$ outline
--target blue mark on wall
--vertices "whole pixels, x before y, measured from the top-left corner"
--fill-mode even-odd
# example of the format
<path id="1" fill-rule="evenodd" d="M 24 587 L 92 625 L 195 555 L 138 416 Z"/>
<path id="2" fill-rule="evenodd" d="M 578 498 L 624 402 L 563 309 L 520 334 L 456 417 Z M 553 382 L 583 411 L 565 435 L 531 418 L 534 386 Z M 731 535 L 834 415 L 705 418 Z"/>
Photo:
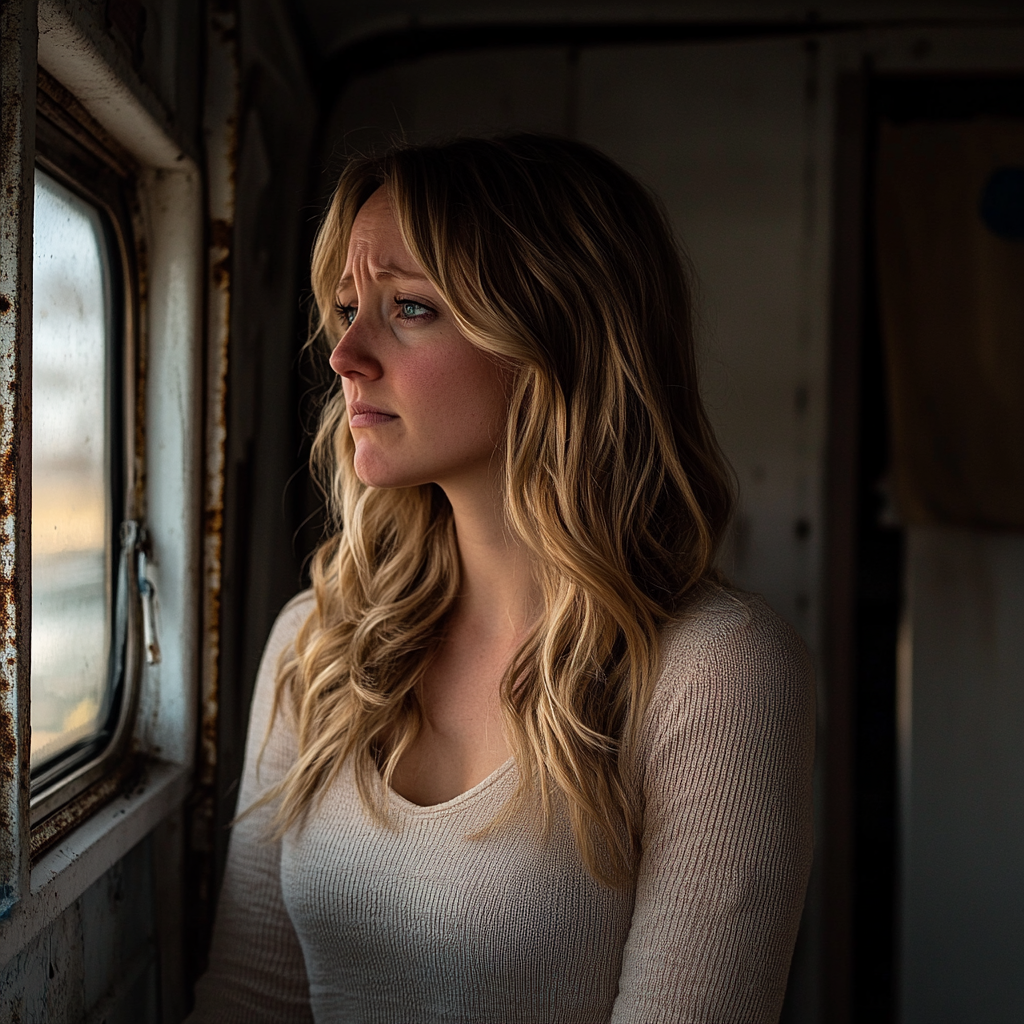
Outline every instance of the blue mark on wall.
<path id="1" fill-rule="evenodd" d="M 14 905 L 18 902 L 15 893 L 14 886 L 10 884 L 0 884 L 0 921 L 7 917 Z"/>
<path id="2" fill-rule="evenodd" d="M 1001 239 L 1016 241 L 1024 240 L 1024 167 L 1004 166 L 993 171 L 986 182 L 979 201 L 979 215 L 990 231 Z"/>

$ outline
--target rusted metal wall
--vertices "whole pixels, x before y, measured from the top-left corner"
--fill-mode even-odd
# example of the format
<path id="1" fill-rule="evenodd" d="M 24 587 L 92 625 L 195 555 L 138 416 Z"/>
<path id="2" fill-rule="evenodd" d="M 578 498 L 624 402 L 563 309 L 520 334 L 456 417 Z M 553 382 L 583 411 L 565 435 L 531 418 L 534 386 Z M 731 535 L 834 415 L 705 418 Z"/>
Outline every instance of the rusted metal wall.
<path id="1" fill-rule="evenodd" d="M 205 442 L 203 532 L 203 643 L 201 659 L 201 701 L 194 791 L 190 800 L 185 884 L 192 895 L 186 920 L 188 959 L 185 970 L 191 982 L 205 969 L 207 944 L 212 927 L 216 870 L 217 824 L 216 788 L 220 700 L 221 614 L 223 563 L 225 453 L 227 442 L 227 386 L 231 315 L 232 263 L 238 128 L 239 82 L 238 51 L 239 14 L 234 0 L 214 0 L 207 8 L 206 37 L 207 56 L 203 124 L 206 152 L 207 208 L 207 286 L 204 438 Z"/>
<path id="2" fill-rule="evenodd" d="M 205 153 L 208 305 L 206 314 L 204 517 L 195 523 L 203 538 L 202 699 L 197 734 L 196 786 L 188 809 L 162 828 L 147 881 L 123 858 L 89 892 L 119 892 L 117 899 L 91 899 L 88 892 L 0 969 L 0 1020 L 91 1020 L 112 1016 L 139 1021 L 179 1021 L 190 1001 L 190 982 L 203 962 L 243 748 L 256 661 L 276 611 L 299 585 L 299 565 L 289 542 L 297 517 L 282 508 L 281 494 L 298 461 L 299 434 L 293 368 L 303 329 L 294 294 L 307 254 L 297 254 L 315 110 L 285 4 L 273 0 L 235 4 L 230 0 L 121 0 L 117 6 L 70 0 L 48 0 L 47 15 L 73 26 L 61 41 L 89 40 L 109 69 L 140 92 L 148 110 L 189 156 Z M 34 67 L 24 70 L 9 54 L 15 23 L 35 30 L 34 5 L 3 5 L 5 126 L 21 148 L 4 145 L 6 187 L 13 167 L 22 177 L 5 193 L 5 253 L 22 253 L 24 269 L 31 270 L 31 140 L 24 137 L 34 109 Z M 1 625 L 28 650 L 18 600 L 27 603 L 28 548 L 14 530 L 15 501 L 29 492 L 13 489 L 14 470 L 4 476 L 4 598 L 9 598 Z M 2 381 L 26 377 L 30 342 L 20 312 L 31 322 L 30 281 L 23 276 L 18 286 L 4 287 Z M 13 899 L 27 883 L 27 833 L 19 832 L 17 759 L 5 757 L 9 777 L 0 792 L 10 808 L 3 892 Z M 28 391 L 11 386 L 0 397 L 5 409 L 0 435 L 14 460 L 16 423 L 28 424 Z M 0 692 L 1 721 L 17 745 L 18 723 L 13 685 Z M 247 189 L 243 227 L 237 225 L 234 206 L 240 139 L 246 145 L 240 176 Z M 134 935 L 141 956 L 125 957 L 112 942 L 118 934 Z M 16 679 L 21 663 L 13 648 L 3 665 L 0 686 Z M 24 232 L 11 234 L 6 206 L 28 213 Z M 243 92 L 248 98 L 244 129 L 237 112 Z M 240 277 L 245 309 L 231 298 Z M 21 740 L 27 753 L 27 691 Z M 143 345 L 139 361 L 143 376 L 149 367 Z M 18 72 L 31 88 L 12 87 Z M 240 243 L 246 255 L 239 265 L 233 256 Z M 34 38 L 22 50 L 34 56 Z"/>
<path id="3" fill-rule="evenodd" d="M 301 587 L 301 559 L 292 543 L 299 516 L 291 479 L 301 466 L 301 429 L 296 408 L 301 384 L 295 371 L 305 329 L 297 288 L 310 254 L 300 249 L 300 231 L 309 214 L 303 210 L 318 106 L 308 83 L 304 59 L 296 44 L 288 6 L 280 0 L 239 0 L 238 47 L 240 90 L 237 152 L 230 262 L 219 269 L 230 272 L 230 302 L 227 365 L 218 360 L 213 384 L 225 373 L 224 434 L 220 436 L 215 418 L 207 455 L 220 457 L 216 449 L 223 437 L 223 524 L 216 689 L 217 721 L 216 818 L 214 826 L 214 891 L 226 856 L 229 823 L 234 814 L 252 691 L 262 647 L 280 607 Z M 211 333 L 210 359 L 222 360 Z"/>
<path id="4" fill-rule="evenodd" d="M 0 582 L 0 784 L 0 926 L 19 922 L 24 900 L 6 923 L 1 916 L 29 887 L 28 791 L 30 678 L 28 670 L 31 551 L 29 547 L 32 216 L 37 27 L 37 6 L 34 0 L 1 3 L 0 83 L 3 104 L 0 149 Z M 158 828 L 159 844 L 151 836 L 113 865 L 65 911 L 0 966 L 0 1023 L 124 1020 L 175 1024 L 182 1018 L 187 997 L 180 968 L 181 857 L 183 828 L 173 820 Z M 45 16 L 74 28 L 61 36 L 61 46 L 77 38 L 88 40 L 114 75 L 148 103 L 157 94 L 156 119 L 188 155 L 202 151 L 198 114 L 202 59 L 200 5 L 172 0 L 124 0 L 116 5 L 68 0 L 48 0 Z"/>
<path id="5" fill-rule="evenodd" d="M 33 172 L 35 124 L 36 3 L 28 1 L 0 5 L 0 92 L 3 98 L 0 125 L 0 384 L 0 898 L 0 919 L 28 889 L 29 662 L 30 638 L 26 612 L 30 605 L 31 566 L 29 490 L 27 486 L 31 462 L 30 423 Z"/>
<path id="6" fill-rule="evenodd" d="M 193 980 L 203 971 L 236 796 L 257 662 L 276 612 L 300 584 L 300 567 L 291 542 L 298 518 L 296 505 L 283 496 L 301 458 L 294 369 L 303 334 L 295 284 L 308 255 L 299 251 L 302 211 L 316 111 L 286 5 L 275 0 L 210 0 L 206 9 L 206 73 L 203 102 L 207 195 L 207 313 L 206 318 L 202 694 L 197 748 L 196 781 L 188 809 L 185 884 L 190 896 L 185 917 L 186 975 Z"/>

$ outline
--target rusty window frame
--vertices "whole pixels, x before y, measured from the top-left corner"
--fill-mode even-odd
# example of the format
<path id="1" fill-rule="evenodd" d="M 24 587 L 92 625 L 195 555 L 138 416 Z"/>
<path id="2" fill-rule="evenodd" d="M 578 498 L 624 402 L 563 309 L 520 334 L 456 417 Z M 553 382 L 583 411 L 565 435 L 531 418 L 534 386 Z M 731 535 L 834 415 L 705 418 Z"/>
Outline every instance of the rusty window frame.
<path id="1" fill-rule="evenodd" d="M 118 792 L 133 771 L 135 760 L 131 746 L 141 681 L 142 620 L 139 587 L 141 493 L 136 478 L 136 439 L 139 433 L 135 381 L 140 292 L 137 234 L 138 212 L 133 206 L 136 169 L 134 162 L 95 122 L 60 84 L 39 68 L 38 75 L 35 165 L 97 209 L 105 225 L 108 258 L 114 283 L 108 377 L 110 386 L 111 494 L 115 522 L 107 568 L 114 633 L 110 657 L 114 664 L 108 685 L 115 687 L 115 700 L 104 738 L 65 753 L 32 775 L 30 799 L 31 855 L 36 857 Z"/>
<path id="2" fill-rule="evenodd" d="M 58 0 L 0 3 L 0 196 L 5 230 L 0 231 L 0 535 L 0 624 L 5 648 L 0 656 L 0 963 L 24 952 L 34 935 L 57 919 L 105 871 L 186 801 L 194 765 L 199 690 L 202 505 L 201 413 L 204 319 L 203 182 L 195 139 L 180 139 L 166 110 L 129 67 L 112 59 L 102 28 Z M 160 591 L 159 620 L 162 657 L 145 662 L 134 737 L 136 773 L 108 775 L 30 832 L 29 667 L 31 632 L 27 616 L 31 582 L 30 487 L 31 356 L 34 186 L 37 66 L 86 102 L 89 116 L 80 120 L 107 153 L 128 152 L 137 167 L 139 314 L 137 322 L 135 472 L 146 488 L 135 493 L 153 541 L 148 573 Z"/>

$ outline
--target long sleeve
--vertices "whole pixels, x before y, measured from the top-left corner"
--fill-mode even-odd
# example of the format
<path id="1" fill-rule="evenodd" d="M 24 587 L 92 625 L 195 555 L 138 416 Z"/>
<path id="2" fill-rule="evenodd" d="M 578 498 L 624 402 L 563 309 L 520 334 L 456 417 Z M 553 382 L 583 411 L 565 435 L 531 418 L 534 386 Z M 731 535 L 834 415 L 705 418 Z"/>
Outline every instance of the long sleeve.
<path id="1" fill-rule="evenodd" d="M 209 969 L 196 985 L 196 1007 L 187 1024 L 296 1024 L 313 1021 L 303 953 L 282 899 L 280 875 L 281 844 L 267 839 L 273 808 L 265 805 L 243 818 L 233 828 L 214 930 Z M 284 713 L 279 714 L 264 749 L 263 744 L 271 714 L 277 662 L 312 608 L 312 597 L 307 592 L 292 600 L 281 613 L 271 633 L 259 669 L 250 718 L 238 805 L 239 812 L 251 806 L 259 796 L 283 777 L 297 755 L 296 739 Z"/>
<path id="2" fill-rule="evenodd" d="M 637 761 L 645 795 L 643 846 L 634 910 L 612 1020 L 616 1024 L 771 1024 L 779 1018 L 809 872 L 812 846 L 811 782 L 814 736 L 813 676 L 800 638 L 760 601 L 723 597 L 734 610 L 707 620 L 707 626 L 683 631 L 683 641 L 667 641 L 660 680 L 645 720 Z"/>

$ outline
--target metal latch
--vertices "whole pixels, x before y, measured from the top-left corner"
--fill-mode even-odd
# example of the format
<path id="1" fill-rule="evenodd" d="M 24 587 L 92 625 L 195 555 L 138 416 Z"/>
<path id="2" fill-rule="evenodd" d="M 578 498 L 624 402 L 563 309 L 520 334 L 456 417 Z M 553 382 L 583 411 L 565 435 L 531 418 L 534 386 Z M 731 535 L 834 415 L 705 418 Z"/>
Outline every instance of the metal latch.
<path id="1" fill-rule="evenodd" d="M 155 587 L 148 575 L 148 555 L 151 550 L 148 532 L 144 531 L 138 550 L 137 563 L 137 577 L 142 606 L 143 630 L 143 641 L 146 663 L 152 665 L 161 662 L 161 654 L 158 636 L 154 603 L 156 594 Z"/>

